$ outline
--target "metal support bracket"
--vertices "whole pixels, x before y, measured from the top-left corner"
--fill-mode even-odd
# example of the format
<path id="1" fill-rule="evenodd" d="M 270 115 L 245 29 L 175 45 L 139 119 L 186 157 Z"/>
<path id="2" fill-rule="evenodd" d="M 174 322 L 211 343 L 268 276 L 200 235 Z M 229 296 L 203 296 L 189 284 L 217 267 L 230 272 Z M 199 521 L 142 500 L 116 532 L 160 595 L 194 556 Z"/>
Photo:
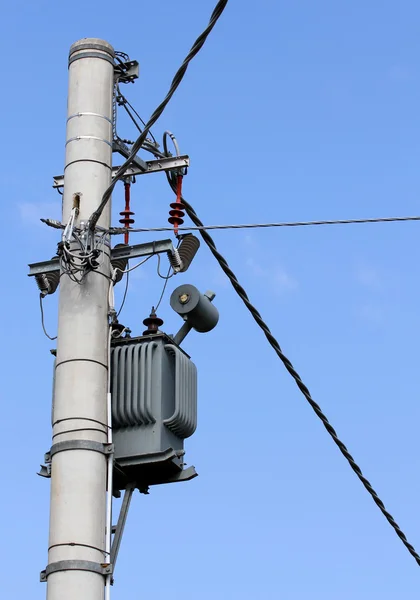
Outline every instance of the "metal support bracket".
<path id="1" fill-rule="evenodd" d="M 44 459 L 47 464 L 51 463 L 52 457 L 56 454 L 63 451 L 78 450 L 87 450 L 101 453 L 108 456 L 114 452 L 114 448 L 113 444 L 97 442 L 90 440 L 69 440 L 56 443 L 51 447 L 50 451 L 46 453 Z"/>
<path id="2" fill-rule="evenodd" d="M 45 478 L 51 478 L 51 464 L 49 463 L 46 465 L 40 465 L 40 471 L 36 474 L 38 475 Z"/>
<path id="3" fill-rule="evenodd" d="M 156 160 L 144 161 L 138 157 L 133 160 L 133 164 L 125 172 L 123 178 L 136 176 L 144 174 L 151 173 L 176 170 L 185 168 L 189 166 L 190 162 L 188 155 L 180 155 L 182 156 L 174 157 L 160 158 Z M 60 188 L 64 187 L 64 175 L 60 175 L 53 177 L 53 188 Z M 119 168 L 118 166 L 112 167 L 112 177 L 114 177 Z"/>
<path id="4" fill-rule="evenodd" d="M 126 487 L 120 511 L 118 520 L 117 525 L 113 528 L 114 536 L 111 548 L 110 561 L 114 568 L 116 563 L 121 542 L 131 501 L 135 486 L 134 484 L 130 484 Z"/>
<path id="5" fill-rule="evenodd" d="M 194 466 L 191 466 L 181 471 L 167 480 L 166 483 L 174 483 L 179 482 L 188 481 L 198 476 L 198 474 L 196 471 Z"/>
<path id="6" fill-rule="evenodd" d="M 96 563 L 91 561 L 77 560 L 65 560 L 61 561 L 58 561 L 54 563 L 50 563 L 40 574 L 40 582 L 46 582 L 49 575 L 53 573 L 72 570 L 87 571 L 106 576 L 112 574 L 113 570 L 113 566 L 112 563 Z"/>
<path id="7" fill-rule="evenodd" d="M 132 82 L 139 77 L 139 65 L 138 61 L 134 60 L 130 60 L 121 64 L 116 63 L 114 69 L 120 83 L 128 83 Z"/>
<path id="8" fill-rule="evenodd" d="M 150 255 L 160 253 L 168 252 L 173 253 L 174 249 L 172 241 L 168 239 L 123 247 L 115 248 L 111 250 L 111 261 L 116 259 L 125 258 L 131 259 Z M 43 274 L 59 271 L 60 269 L 60 263 L 58 257 L 49 261 L 45 261 L 29 264 L 29 276 L 33 276 Z"/>
<path id="9" fill-rule="evenodd" d="M 131 153 L 129 147 L 123 142 L 119 140 L 114 140 L 112 146 L 112 150 L 122 156 L 126 159 L 129 157 Z M 132 160 L 133 165 L 137 166 L 140 170 L 141 173 L 147 170 L 146 162 L 138 156 L 136 155 Z"/>

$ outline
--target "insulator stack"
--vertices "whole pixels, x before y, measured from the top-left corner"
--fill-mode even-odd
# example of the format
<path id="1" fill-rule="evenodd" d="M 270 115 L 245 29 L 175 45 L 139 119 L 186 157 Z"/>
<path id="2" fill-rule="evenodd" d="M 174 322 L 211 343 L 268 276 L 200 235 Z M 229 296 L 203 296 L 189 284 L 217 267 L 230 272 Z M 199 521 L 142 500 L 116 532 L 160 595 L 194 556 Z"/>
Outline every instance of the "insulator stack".
<path id="1" fill-rule="evenodd" d="M 174 248 L 172 252 L 168 252 L 168 258 L 171 265 L 175 273 L 181 272 L 182 268 L 182 262 L 178 249 Z"/>
<path id="2" fill-rule="evenodd" d="M 128 259 L 126 256 L 121 258 L 116 258 L 111 261 L 111 265 L 114 270 L 117 269 L 114 281 L 114 285 L 120 281 L 123 277 L 128 264 Z M 116 244 L 115 248 L 122 248 L 127 246 L 127 244 L 121 244 Z"/>
<path id="3" fill-rule="evenodd" d="M 174 225 L 174 231 L 175 235 L 178 235 L 178 227 L 184 223 L 183 217 L 185 216 L 184 210 L 184 206 L 181 201 L 182 181 L 182 177 L 183 176 L 179 175 L 177 181 L 177 195 L 176 202 L 170 204 L 171 209 L 173 209 L 169 211 L 170 216 L 168 222 Z"/>
<path id="4" fill-rule="evenodd" d="M 60 272 L 58 271 L 51 272 L 37 275 L 36 274 L 35 279 L 38 287 L 43 298 L 44 297 L 55 292 L 59 284 L 60 278 Z"/>
<path id="5" fill-rule="evenodd" d="M 164 321 L 157 316 L 153 306 L 149 317 L 144 320 L 143 323 L 147 328 L 143 333 L 143 335 L 146 335 L 158 333 L 159 327 L 163 325 Z"/>
<path id="6" fill-rule="evenodd" d="M 200 246 L 200 239 L 191 234 L 185 236 L 182 240 L 180 245 L 178 249 L 178 253 L 181 260 L 181 265 L 180 272 L 184 272 L 188 269 L 198 250 Z"/>
<path id="7" fill-rule="evenodd" d="M 175 234 L 177 234 L 179 225 L 182 225 L 184 222 L 183 218 L 185 214 L 183 210 L 184 206 L 181 202 L 175 202 L 170 204 L 171 209 L 168 214 L 172 215 L 168 218 L 168 222 L 174 225 Z"/>
<path id="8" fill-rule="evenodd" d="M 135 213 L 131 211 L 130 206 L 130 194 L 131 184 L 127 182 L 124 183 L 125 195 L 125 209 L 119 213 L 123 218 L 118 221 L 126 228 L 131 228 L 131 225 L 135 222 L 132 217 Z M 128 245 L 129 239 L 129 232 L 124 232 L 124 243 Z"/>

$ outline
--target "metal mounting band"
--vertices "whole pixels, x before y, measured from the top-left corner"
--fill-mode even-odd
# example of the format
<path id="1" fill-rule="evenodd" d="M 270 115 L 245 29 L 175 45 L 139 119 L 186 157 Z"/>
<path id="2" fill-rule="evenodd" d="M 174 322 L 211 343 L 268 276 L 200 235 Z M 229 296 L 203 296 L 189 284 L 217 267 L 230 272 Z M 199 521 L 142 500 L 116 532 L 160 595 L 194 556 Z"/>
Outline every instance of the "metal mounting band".
<path id="1" fill-rule="evenodd" d="M 115 67 L 114 59 L 110 56 L 105 54 L 103 54 L 96 52 L 89 52 L 83 51 L 78 54 L 69 58 L 68 66 L 69 66 L 76 61 L 80 59 L 87 58 L 97 58 L 102 59 L 108 62 L 114 67 Z"/>
<path id="2" fill-rule="evenodd" d="M 50 563 L 45 570 L 40 573 L 40 582 L 46 582 L 49 575 L 53 573 L 72 570 L 87 571 L 106 576 L 112 574 L 112 564 L 102 564 L 91 561 L 77 560 L 65 560 L 61 561 L 58 561 L 54 563 Z"/>
<path id="3" fill-rule="evenodd" d="M 74 45 L 70 48 L 69 57 L 70 57 L 74 54 L 84 50 L 99 50 L 113 57 L 115 56 L 114 51 L 110 46 L 104 44 L 91 42 L 86 42 L 84 43 L 79 43 Z"/>
<path id="4" fill-rule="evenodd" d="M 92 440 L 68 440 L 53 444 L 49 452 L 46 453 L 44 459 L 46 463 L 51 462 L 52 457 L 56 454 L 60 452 L 74 450 L 87 450 L 97 452 L 106 455 L 112 454 L 114 450 L 113 444 L 97 442 Z"/>
<path id="5" fill-rule="evenodd" d="M 85 116 L 89 116 L 101 118 L 105 120 L 111 124 L 112 126 L 112 120 L 106 116 L 98 113 L 92 112 L 79 112 L 69 116 L 67 119 L 67 122 L 74 118 L 79 117 Z"/>
<path id="6" fill-rule="evenodd" d="M 70 142 L 82 140 L 86 139 L 87 140 L 93 140 L 100 141 L 105 143 L 112 148 L 113 146 L 111 142 L 103 138 L 102 138 L 95 136 L 83 135 L 79 135 L 81 136 L 76 136 L 68 139 L 65 144 L 66 147 Z"/>
<path id="7" fill-rule="evenodd" d="M 71 64 L 77 60 L 84 58 L 97 58 L 108 61 L 115 69 L 114 56 L 114 52 L 108 47 L 101 44 L 89 43 L 84 44 L 80 44 L 76 46 L 70 50 L 68 65 L 70 67 Z M 95 50 L 99 50 L 101 52 L 95 52 Z"/>

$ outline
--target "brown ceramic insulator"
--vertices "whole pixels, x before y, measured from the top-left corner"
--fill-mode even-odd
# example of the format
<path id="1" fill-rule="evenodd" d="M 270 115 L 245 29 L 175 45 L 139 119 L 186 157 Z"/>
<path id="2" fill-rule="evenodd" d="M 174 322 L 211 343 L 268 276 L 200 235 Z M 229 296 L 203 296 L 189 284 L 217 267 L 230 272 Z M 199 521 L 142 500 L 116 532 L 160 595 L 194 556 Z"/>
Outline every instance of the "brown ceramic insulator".
<path id="1" fill-rule="evenodd" d="M 163 320 L 158 317 L 157 316 L 154 310 L 154 308 L 153 307 L 149 317 L 144 320 L 143 323 L 147 328 L 148 329 L 143 332 L 143 335 L 146 335 L 158 333 L 159 329 L 159 327 L 163 325 Z"/>

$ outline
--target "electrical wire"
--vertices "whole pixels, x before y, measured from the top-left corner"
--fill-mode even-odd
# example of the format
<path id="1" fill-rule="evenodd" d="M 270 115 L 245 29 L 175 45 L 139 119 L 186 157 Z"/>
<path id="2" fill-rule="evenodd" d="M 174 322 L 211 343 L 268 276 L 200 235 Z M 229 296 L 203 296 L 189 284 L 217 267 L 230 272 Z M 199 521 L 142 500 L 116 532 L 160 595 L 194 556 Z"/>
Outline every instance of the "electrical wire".
<path id="1" fill-rule="evenodd" d="M 226 230 L 231 229 L 250 229 L 265 228 L 296 227 L 309 226 L 332 225 L 359 224 L 374 223 L 407 222 L 420 221 L 420 216 L 401 216 L 399 217 L 390 217 L 368 218 L 354 219 L 332 220 L 307 221 L 285 222 L 264 223 L 250 224 L 234 224 L 185 227 L 179 227 L 178 231 Z M 173 231 L 173 228 L 164 226 L 166 227 L 148 228 L 137 228 L 129 229 L 130 233 L 156 232 Z M 111 235 L 119 235 L 125 232 L 126 228 L 110 228 L 107 232 Z"/>
<path id="2" fill-rule="evenodd" d="M 45 327 L 44 318 L 43 301 L 43 297 L 42 292 L 39 297 L 40 299 L 40 305 L 41 319 L 41 323 L 43 331 L 45 335 L 49 340 L 53 341 L 57 339 L 57 336 L 51 337 L 47 332 Z"/>
<path id="3" fill-rule="evenodd" d="M 133 145 L 129 156 L 116 172 L 114 177 L 111 183 L 104 193 L 101 201 L 98 207 L 92 215 L 89 221 L 89 226 L 92 231 L 95 227 L 104 209 L 110 198 L 113 190 L 117 182 L 123 177 L 126 170 L 130 165 L 137 153 L 142 147 L 149 131 L 161 115 L 170 101 L 185 75 L 190 62 L 196 56 L 203 46 L 207 38 L 226 7 L 228 0 L 219 0 L 211 15 L 210 20 L 206 28 L 196 40 L 184 60 L 174 77 L 168 92 L 164 99 L 155 110 L 146 124 L 142 132 Z"/>
<path id="4" fill-rule="evenodd" d="M 155 312 L 157 311 L 164 297 L 166 289 L 169 279 L 171 279 L 175 274 L 175 272 L 170 275 L 171 267 L 172 269 L 171 265 L 169 266 L 168 271 L 166 276 L 163 276 L 160 272 L 160 256 L 158 253 L 157 273 L 159 277 L 165 280 L 164 283 L 160 297 L 155 307 Z"/>
<path id="5" fill-rule="evenodd" d="M 118 95 L 117 98 L 117 102 L 124 108 L 136 127 L 141 134 L 142 130 L 134 116 L 131 113 L 129 109 L 131 110 L 144 127 L 147 127 L 145 122 L 134 107 L 128 100 L 121 91 L 117 84 L 117 91 Z M 158 144 L 156 139 L 151 131 L 149 131 L 149 134 L 155 144 Z M 119 102 L 119 98 L 121 98 L 121 103 Z"/>
<path id="6" fill-rule="evenodd" d="M 136 269 L 145 263 L 152 258 L 153 254 L 152 254 L 142 261 L 138 263 L 133 267 L 122 272 L 126 274 L 126 284 L 124 293 L 121 305 L 116 316 L 118 318 L 122 311 L 126 301 L 129 285 L 129 274 L 132 270 Z M 161 296 L 159 301 L 157 307 L 159 306 L 163 298 L 168 280 L 173 276 L 169 275 L 171 267 L 169 267 L 168 274 L 166 277 L 161 275 L 159 271 L 160 259 L 160 255 L 159 253 L 155 255 L 157 255 L 158 259 L 158 266 L 157 268 L 158 274 L 161 278 L 165 279 L 165 282 Z M 115 269 L 116 271 L 120 269 Z"/>
<path id="7" fill-rule="evenodd" d="M 127 62 L 130 60 L 128 54 L 122 51 L 119 51 L 115 50 L 114 53 L 115 56 L 124 59 L 125 62 Z"/>
<path id="8" fill-rule="evenodd" d="M 62 241 L 59 245 L 60 264 L 62 269 L 61 275 L 66 274 L 75 283 L 82 286 L 89 272 L 96 272 L 109 279 L 109 276 L 99 270 L 103 265 L 105 257 L 105 246 L 108 234 L 106 231 L 102 231 L 101 235 L 95 237 L 90 230 L 84 231 L 74 229 L 74 220 L 69 222 L 65 227 L 62 237 Z M 71 250 L 71 241 L 76 241 L 81 251 L 77 253 Z M 82 237 L 78 234 L 81 233 Z"/>
<path id="9" fill-rule="evenodd" d="M 169 268 L 167 277 L 164 277 L 165 281 L 163 287 L 160 297 L 155 307 L 155 312 L 157 311 L 164 297 L 167 285 L 170 278 L 169 274 L 170 272 L 170 268 Z"/>
<path id="10" fill-rule="evenodd" d="M 234 289 L 243 302 L 266 337 L 268 342 L 276 353 L 317 416 L 321 421 L 327 431 L 379 509 L 409 552 L 420 567 L 420 557 L 411 543 L 409 543 L 405 535 L 393 517 L 388 511 L 369 481 L 364 475 L 347 448 L 338 436 L 335 430 L 320 407 L 313 399 L 308 389 L 290 361 L 283 352 L 277 340 L 260 314 L 250 301 L 245 289 L 241 286 L 236 276 L 231 269 L 222 254 L 218 251 L 214 241 L 208 232 L 204 228 L 203 224 L 192 207 L 185 199 L 181 198 L 182 202 L 189 217 L 198 228 L 202 237 L 221 268 L 227 276 Z M 167 173 L 168 180 L 173 190 L 176 191 L 176 176 Z"/>
<path id="11" fill-rule="evenodd" d="M 170 276 L 169 274 L 172 267 L 171 264 L 169 267 L 168 274 L 165 276 L 160 273 L 160 269 L 161 259 L 160 254 L 157 254 L 158 261 L 157 268 L 157 273 L 160 278 L 167 280 L 173 277 L 176 273 L 174 271 Z M 178 242 L 177 249 L 179 245 L 179 243 Z"/>
<path id="12" fill-rule="evenodd" d="M 127 272 L 126 277 L 126 282 L 125 289 L 122 301 L 119 309 L 116 316 L 118 318 L 122 311 L 125 304 L 129 287 L 129 272 Z"/>
<path id="13" fill-rule="evenodd" d="M 165 131 L 163 137 L 163 146 L 164 152 L 166 156 L 170 156 L 172 155 L 168 152 L 167 143 L 167 137 L 170 137 L 173 143 L 176 152 L 176 156 L 180 156 L 180 150 L 179 145 L 175 136 L 172 132 L 168 131 Z"/>
<path id="14" fill-rule="evenodd" d="M 123 271 L 117 268 L 114 270 L 118 270 L 121 272 L 125 274 L 127 274 L 132 271 L 136 269 L 144 264 L 154 256 L 154 254 L 152 254 L 148 256 L 143 260 L 138 263 L 134 266 L 128 269 L 126 269 Z"/>
<path id="15" fill-rule="evenodd" d="M 174 270 L 172 274 L 170 274 L 171 269 L 174 268 L 170 264 L 167 273 L 166 277 L 160 273 L 160 269 L 161 259 L 160 254 L 157 254 L 158 261 L 157 264 L 157 273 L 160 278 L 165 280 L 164 283 L 162 291 L 158 302 L 155 307 L 155 312 L 157 311 L 164 297 L 168 282 L 176 273 Z M 177 244 L 176 249 L 178 249 L 181 241 L 179 239 Z"/>

